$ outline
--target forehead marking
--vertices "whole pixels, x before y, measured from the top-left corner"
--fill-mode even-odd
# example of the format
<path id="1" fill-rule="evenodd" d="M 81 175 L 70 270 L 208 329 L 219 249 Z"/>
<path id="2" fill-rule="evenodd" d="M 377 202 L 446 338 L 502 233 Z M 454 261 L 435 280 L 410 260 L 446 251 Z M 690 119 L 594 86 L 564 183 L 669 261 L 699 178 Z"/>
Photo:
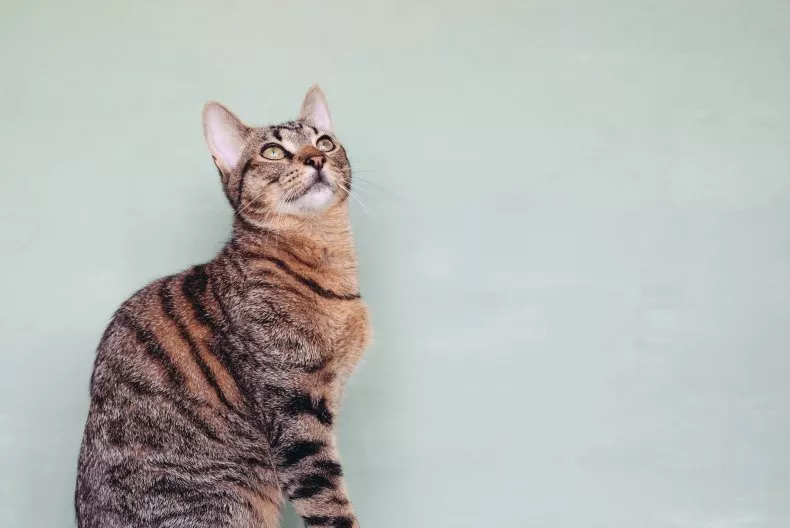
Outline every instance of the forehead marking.
<path id="1" fill-rule="evenodd" d="M 295 129 L 282 126 L 278 126 L 269 128 L 269 133 L 281 144 L 289 150 L 295 150 L 300 146 L 306 143 L 312 143 L 310 136 L 302 128 Z"/>

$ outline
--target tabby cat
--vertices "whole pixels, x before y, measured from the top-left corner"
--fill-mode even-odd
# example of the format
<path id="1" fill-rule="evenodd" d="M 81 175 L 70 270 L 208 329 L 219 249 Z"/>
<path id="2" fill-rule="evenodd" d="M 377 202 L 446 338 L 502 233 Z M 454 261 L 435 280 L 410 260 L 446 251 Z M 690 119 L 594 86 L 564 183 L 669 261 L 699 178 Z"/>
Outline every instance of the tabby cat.
<path id="1" fill-rule="evenodd" d="M 276 528 L 281 507 L 287 497 L 308 527 L 359 527 L 346 491 L 333 429 L 343 386 L 370 340 L 367 310 L 360 297 L 348 204 L 352 173 L 345 150 L 333 132 L 325 96 L 316 85 L 308 91 L 297 120 L 263 128 L 248 127 L 223 105 L 208 102 L 203 111 L 204 134 L 235 216 L 231 239 L 211 262 L 156 281 L 136 293 L 118 309 L 100 341 L 90 385 L 91 403 L 80 454 L 75 499 L 79 528 Z"/>

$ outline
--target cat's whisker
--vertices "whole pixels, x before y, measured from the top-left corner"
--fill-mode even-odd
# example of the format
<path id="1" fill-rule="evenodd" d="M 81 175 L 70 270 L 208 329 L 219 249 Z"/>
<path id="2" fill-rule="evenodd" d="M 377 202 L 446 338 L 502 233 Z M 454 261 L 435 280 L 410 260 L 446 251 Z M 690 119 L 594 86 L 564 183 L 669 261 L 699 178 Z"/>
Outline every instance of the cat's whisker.
<path id="1" fill-rule="evenodd" d="M 381 193 L 388 198 L 403 202 L 409 202 L 410 200 L 395 192 L 375 182 L 359 177 L 354 177 L 354 184 L 358 190 L 364 190 L 372 195 L 374 191 Z M 365 186 L 371 186 L 366 188 Z"/>
<path id="2" fill-rule="evenodd" d="M 387 189 L 383 186 L 377 183 L 367 179 L 360 177 L 355 177 L 355 181 L 362 182 L 378 188 L 382 190 L 382 191 L 386 191 Z"/>
<path id="3" fill-rule="evenodd" d="M 370 217 L 375 217 L 375 215 L 369 210 L 358 196 L 349 189 L 348 189 L 340 185 L 340 189 L 341 189 L 358 202 L 366 215 Z"/>
<path id="4" fill-rule="evenodd" d="M 369 194 L 373 194 L 372 193 L 371 189 L 356 185 L 355 188 L 357 191 L 361 191 Z"/>
<path id="5" fill-rule="evenodd" d="M 354 190 L 359 190 L 371 194 L 375 191 L 375 192 L 379 192 L 382 190 L 380 189 L 368 187 L 366 182 L 361 182 L 355 179 L 353 183 Z"/>
<path id="6" fill-rule="evenodd" d="M 266 193 L 266 189 L 263 190 L 245 205 L 238 207 L 240 208 L 236 211 L 239 215 L 240 214 L 256 201 L 258 199 Z"/>

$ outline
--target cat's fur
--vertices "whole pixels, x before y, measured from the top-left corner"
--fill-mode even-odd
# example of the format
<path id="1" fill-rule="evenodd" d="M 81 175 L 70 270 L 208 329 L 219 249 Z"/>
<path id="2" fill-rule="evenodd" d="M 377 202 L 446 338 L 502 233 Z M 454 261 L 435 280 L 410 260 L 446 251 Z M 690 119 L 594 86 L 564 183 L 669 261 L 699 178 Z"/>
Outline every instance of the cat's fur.
<path id="1" fill-rule="evenodd" d="M 79 528 L 271 528 L 277 526 L 283 499 L 289 499 L 308 527 L 358 527 L 345 487 L 333 429 L 343 386 L 370 339 L 367 310 L 360 298 L 348 207 L 351 173 L 345 151 L 333 133 L 326 102 L 319 88 L 308 91 L 298 120 L 266 128 L 249 128 L 223 106 L 210 102 L 204 109 L 204 132 L 227 196 L 236 213 L 231 240 L 211 262 L 151 283 L 127 300 L 114 315 L 101 340 L 91 382 L 91 403 L 80 455 L 75 500 Z M 282 160 L 265 160 L 261 148 L 272 143 L 286 150 Z M 318 151 L 317 141 L 325 135 L 337 146 L 329 152 Z"/>

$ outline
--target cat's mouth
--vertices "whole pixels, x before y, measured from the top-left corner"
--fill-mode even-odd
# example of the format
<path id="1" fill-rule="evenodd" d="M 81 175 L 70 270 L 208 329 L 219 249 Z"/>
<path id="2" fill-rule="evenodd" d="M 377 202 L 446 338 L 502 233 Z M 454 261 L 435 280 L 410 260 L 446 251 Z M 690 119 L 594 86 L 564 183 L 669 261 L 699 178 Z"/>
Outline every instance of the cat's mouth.
<path id="1" fill-rule="evenodd" d="M 284 211 L 299 214 L 313 215 L 322 211 L 329 207 L 335 196 L 335 187 L 327 174 L 319 170 L 314 170 L 308 177 L 298 193 L 284 201 L 283 205 Z"/>
<path id="2" fill-rule="evenodd" d="M 290 202 L 294 202 L 301 199 L 309 194 L 316 193 L 324 194 L 325 193 L 332 193 L 332 186 L 325 174 L 320 169 L 313 172 L 311 181 L 306 184 L 302 190 L 294 196 L 290 197 L 285 201 Z"/>

